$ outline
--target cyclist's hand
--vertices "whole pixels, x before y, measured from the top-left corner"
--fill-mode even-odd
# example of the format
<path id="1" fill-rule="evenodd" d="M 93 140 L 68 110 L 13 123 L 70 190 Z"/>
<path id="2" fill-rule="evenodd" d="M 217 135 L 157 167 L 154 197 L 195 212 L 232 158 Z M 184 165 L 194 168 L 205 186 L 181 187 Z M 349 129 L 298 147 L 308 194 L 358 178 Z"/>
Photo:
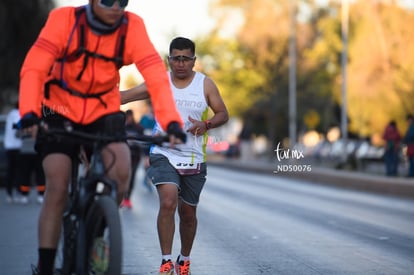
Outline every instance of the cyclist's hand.
<path id="1" fill-rule="evenodd" d="M 25 129 L 30 128 L 35 125 L 38 125 L 40 121 L 38 116 L 35 113 L 31 112 L 26 114 L 20 119 L 20 121 L 16 123 L 15 128 L 18 129 Z"/>
<path id="2" fill-rule="evenodd" d="M 186 134 L 181 128 L 178 122 L 172 121 L 174 122 L 169 123 L 168 127 L 167 128 L 167 134 L 169 135 L 170 139 L 170 143 L 173 144 L 185 143 L 187 138 Z"/>
<path id="3" fill-rule="evenodd" d="M 31 112 L 26 114 L 12 127 L 18 130 L 21 130 L 24 135 L 27 134 L 34 136 L 36 135 L 38 127 L 38 125 L 40 121 L 38 117 L 35 113 Z"/>

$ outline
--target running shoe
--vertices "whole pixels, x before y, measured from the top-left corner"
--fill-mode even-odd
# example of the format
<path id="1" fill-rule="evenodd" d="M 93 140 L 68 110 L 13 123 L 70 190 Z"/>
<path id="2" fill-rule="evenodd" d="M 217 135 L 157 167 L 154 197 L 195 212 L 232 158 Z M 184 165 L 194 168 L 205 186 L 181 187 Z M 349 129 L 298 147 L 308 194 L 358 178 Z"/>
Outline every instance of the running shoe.
<path id="1" fill-rule="evenodd" d="M 174 265 L 171 260 L 165 261 L 167 260 L 162 260 L 162 263 L 159 270 L 159 275 L 173 275 L 174 273 Z"/>
<path id="2" fill-rule="evenodd" d="M 12 196 L 8 195 L 6 198 L 6 203 L 10 203 L 9 204 L 14 202 L 17 200 Z"/>
<path id="3" fill-rule="evenodd" d="M 184 261 L 179 261 L 179 256 L 175 265 L 175 270 L 177 275 L 191 275 L 190 268 L 190 260 Z"/>
<path id="4" fill-rule="evenodd" d="M 129 209 L 130 209 L 132 208 L 132 204 L 130 200 L 128 199 L 123 199 L 121 203 L 121 207 L 125 207 Z"/>
<path id="5" fill-rule="evenodd" d="M 20 204 L 27 205 L 29 202 L 29 200 L 27 195 L 22 195 L 24 196 L 21 196 L 19 200 Z"/>
<path id="6" fill-rule="evenodd" d="M 37 203 L 40 204 L 42 204 L 44 202 L 44 198 L 43 195 L 38 195 L 37 199 Z"/>

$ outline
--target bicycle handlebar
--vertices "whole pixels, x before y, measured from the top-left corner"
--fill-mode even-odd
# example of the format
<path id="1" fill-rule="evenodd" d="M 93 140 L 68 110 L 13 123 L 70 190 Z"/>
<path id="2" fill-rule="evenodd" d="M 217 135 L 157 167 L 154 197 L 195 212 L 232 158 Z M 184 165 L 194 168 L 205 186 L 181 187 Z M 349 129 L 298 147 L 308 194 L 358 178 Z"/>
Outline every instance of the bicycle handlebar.
<path id="1" fill-rule="evenodd" d="M 83 143 L 88 143 L 103 142 L 101 143 L 110 142 L 114 142 L 126 139 L 127 141 L 132 140 L 144 145 L 151 145 L 153 144 L 162 146 L 163 143 L 169 142 L 169 137 L 164 135 L 160 136 L 138 135 L 133 136 L 129 135 L 121 134 L 117 136 L 111 136 L 98 134 L 94 134 L 72 129 L 66 129 L 56 128 L 44 129 L 44 127 L 41 131 L 48 136 L 66 138 L 72 139 L 76 142 Z"/>

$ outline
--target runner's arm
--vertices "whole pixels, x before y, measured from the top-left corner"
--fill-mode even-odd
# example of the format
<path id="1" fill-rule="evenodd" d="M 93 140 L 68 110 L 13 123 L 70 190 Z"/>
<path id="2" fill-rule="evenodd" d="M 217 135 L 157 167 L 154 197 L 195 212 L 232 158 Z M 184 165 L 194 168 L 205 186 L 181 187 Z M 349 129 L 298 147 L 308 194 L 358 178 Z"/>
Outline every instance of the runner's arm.
<path id="1" fill-rule="evenodd" d="M 210 118 L 208 118 L 203 121 L 197 120 L 191 117 L 188 118 L 192 123 L 191 127 L 186 130 L 194 135 L 202 135 L 210 129 L 212 128 L 216 128 L 224 124 L 228 121 L 229 117 L 227 109 L 223 100 L 216 85 L 211 78 L 205 77 L 204 84 L 204 91 L 206 100 L 209 107 L 213 112 L 215 114 Z"/>
<path id="2" fill-rule="evenodd" d="M 218 89 L 216 85 L 212 79 L 206 76 L 204 83 L 206 98 L 208 104 L 214 114 L 210 119 L 208 119 L 211 123 L 211 128 L 215 128 L 220 126 L 224 124 L 228 121 L 229 117 L 227 109 Z"/>
<path id="3" fill-rule="evenodd" d="M 146 83 L 143 83 L 139 85 L 124 91 L 121 91 L 121 104 L 125 104 L 130 102 L 140 100 L 144 100 L 150 98 L 147 88 L 145 84 Z"/>

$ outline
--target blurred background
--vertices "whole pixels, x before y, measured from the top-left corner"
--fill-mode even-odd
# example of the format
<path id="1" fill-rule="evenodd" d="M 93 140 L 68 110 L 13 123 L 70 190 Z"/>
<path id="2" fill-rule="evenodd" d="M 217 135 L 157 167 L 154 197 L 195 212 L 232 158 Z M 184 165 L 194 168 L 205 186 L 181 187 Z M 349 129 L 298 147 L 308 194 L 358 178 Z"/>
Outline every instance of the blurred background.
<path id="1" fill-rule="evenodd" d="M 414 1 L 380 0 L 339 1 L 319 0 L 237 0 L 163 1 L 169 4 L 166 16 L 160 15 L 160 1 L 145 1 L 131 0 L 128 9 L 142 15 L 146 21 L 150 37 L 160 39 L 153 43 L 164 58 L 167 54 L 168 42 L 177 35 L 187 36 L 196 42 L 197 68 L 212 78 L 218 86 L 231 115 L 231 120 L 226 126 L 211 132 L 209 144 L 209 153 L 230 158 L 240 158 L 242 141 L 250 142 L 249 158 L 274 158 L 274 150 L 280 143 L 284 147 L 303 151 L 307 160 L 313 160 L 346 169 L 363 169 L 367 163 L 382 161 L 384 143 L 382 133 L 390 120 L 395 120 L 401 133 L 407 130 L 406 116 L 414 111 Z M 63 5 L 84 4 L 88 1 L 16 0 L 1 0 L 0 5 L 0 26 L 2 37 L 0 41 L 0 114 L 6 114 L 18 98 L 19 71 L 26 53 L 36 38 L 51 9 Z M 122 89 L 131 87 L 142 82 L 141 75 L 125 67 L 122 71 Z M 138 119 L 146 110 L 146 102 L 136 102 L 122 108 L 133 108 Z M 164 26 L 162 31 L 154 25 Z M 404 160 L 404 148 L 400 155 Z M 174 25 L 175 19 L 181 25 Z M 4 121 L 4 116 L 0 116 L 0 121 Z M 185 31 L 191 27 L 191 33 Z"/>

